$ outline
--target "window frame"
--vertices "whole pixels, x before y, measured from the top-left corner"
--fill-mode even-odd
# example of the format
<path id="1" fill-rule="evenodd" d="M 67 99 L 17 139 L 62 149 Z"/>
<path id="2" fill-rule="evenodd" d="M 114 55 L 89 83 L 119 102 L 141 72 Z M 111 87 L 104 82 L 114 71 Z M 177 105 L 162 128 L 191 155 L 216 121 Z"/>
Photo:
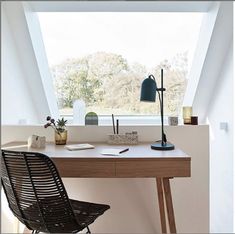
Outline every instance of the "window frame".
<path id="1" fill-rule="evenodd" d="M 76 2 L 24 2 L 23 4 L 29 31 L 31 38 L 33 47 L 38 64 L 39 69 L 42 71 L 48 70 L 49 68 L 47 60 L 43 64 L 41 60 L 47 58 L 43 42 L 39 21 L 36 12 L 109 12 L 111 11 L 136 12 L 206 12 L 207 18 L 211 20 L 203 20 L 203 24 L 201 27 L 208 30 L 209 27 L 209 32 L 205 37 L 203 29 L 199 32 L 199 38 L 194 55 L 192 66 L 191 70 L 199 70 L 196 74 L 190 71 L 189 84 L 187 85 L 185 97 L 193 97 L 188 103 L 184 98 L 183 105 L 192 105 L 200 75 L 206 55 L 206 52 L 209 46 L 211 36 L 212 36 L 213 29 L 216 19 L 216 14 L 218 11 L 219 7 L 218 3 L 208 2 L 182 2 L 182 4 L 170 2 L 138 1 L 111 1 L 99 1 L 93 2 L 85 1 L 80 1 Z M 123 121 L 126 117 L 126 123 L 133 119 L 132 125 L 149 125 L 154 124 L 154 119 L 158 120 L 160 116 L 152 115 L 153 118 L 148 120 L 149 115 L 142 115 L 144 116 L 136 115 L 127 116 L 123 115 Z M 49 103 L 53 103 L 53 105 L 49 105 L 50 111 L 55 118 L 59 118 L 59 108 L 54 105 L 55 101 L 55 95 L 52 95 L 51 84 L 49 88 L 43 81 L 45 94 Z M 48 78 L 52 84 L 52 78 L 48 71 L 46 77 L 41 75 L 42 80 Z M 105 126 L 107 123 L 105 115 L 99 115 Z M 195 55 L 203 49 L 206 50 L 201 57 Z M 190 81 L 193 76 L 196 81 L 196 85 L 193 86 Z M 33 42 L 37 30 L 37 43 L 33 43 Z M 37 53 L 38 48 L 41 48 L 41 55 Z M 71 123 L 72 116 L 67 116 Z M 199 62 L 201 66 L 197 66 Z M 165 123 L 167 117 L 165 115 Z M 32 16 L 34 17 L 32 22 Z"/>

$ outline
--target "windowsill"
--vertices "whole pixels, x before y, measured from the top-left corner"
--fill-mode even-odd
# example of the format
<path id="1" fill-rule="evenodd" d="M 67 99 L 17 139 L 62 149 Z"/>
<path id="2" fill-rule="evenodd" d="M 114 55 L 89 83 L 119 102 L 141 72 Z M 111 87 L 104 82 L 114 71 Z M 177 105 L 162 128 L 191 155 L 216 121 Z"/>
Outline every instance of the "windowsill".
<path id="1" fill-rule="evenodd" d="M 123 126 L 150 126 L 161 125 L 161 120 L 160 116 L 150 115 L 134 115 L 130 116 L 124 115 L 115 115 L 115 120 L 118 119 L 119 119 L 119 124 Z M 99 126 L 112 126 L 112 117 L 108 115 L 100 115 L 99 117 L 98 115 L 98 120 Z M 73 125 L 77 125 L 84 126 L 84 124 L 80 124 L 80 122 L 73 122 L 73 117 L 71 116 L 62 116 L 66 119 L 67 119 L 69 124 Z M 168 116 L 165 116 L 164 119 L 164 125 L 168 125 Z M 181 119 L 179 119 L 179 124 L 183 124 L 183 120 Z"/>
<path id="2" fill-rule="evenodd" d="M 43 127 L 43 124 L 3 124 L 0 126 L 5 127 Z M 159 124 L 153 124 L 155 125 L 147 124 L 130 124 L 126 125 L 124 124 L 120 126 L 131 127 L 135 126 L 138 127 L 161 127 L 161 125 Z M 112 127 L 112 125 L 84 125 L 72 124 L 68 124 L 67 127 L 100 127 L 100 128 L 105 127 Z M 209 126 L 209 124 L 205 124 L 191 125 L 187 125 L 181 124 L 174 126 L 166 124 L 164 124 L 164 127 L 174 127 L 172 128 L 179 127 L 196 127 L 205 126 Z"/>
<path id="3" fill-rule="evenodd" d="M 119 125 L 122 126 L 139 126 L 137 127 L 146 126 L 161 126 L 161 120 L 160 116 L 156 115 L 134 115 L 130 116 L 126 115 L 115 115 L 115 125 L 116 123 L 116 119 L 119 119 Z M 98 117 L 98 125 L 99 127 L 112 126 L 112 117 L 109 115 L 101 115 L 99 116 Z M 85 119 L 82 124 L 81 120 L 77 122 L 73 122 L 73 116 L 69 115 L 71 116 L 60 116 L 60 118 L 64 117 L 67 121 L 68 119 L 67 125 L 68 127 L 73 126 L 85 127 Z M 1 125 L 3 126 L 43 126 L 46 122 L 46 121 L 40 124 L 28 123 L 27 124 L 27 120 L 26 120 L 22 123 L 18 123 L 20 124 L 14 123 L 7 123 Z M 175 125 L 178 126 L 194 126 L 192 125 L 185 125 L 183 124 L 183 120 L 182 118 L 178 118 L 178 125 Z M 168 126 L 175 127 L 175 126 L 169 125 L 168 122 L 168 116 L 164 116 L 164 126 Z M 203 123 L 201 124 L 198 125 L 207 125 Z M 95 126 L 93 125 L 87 125 L 90 126 Z"/>

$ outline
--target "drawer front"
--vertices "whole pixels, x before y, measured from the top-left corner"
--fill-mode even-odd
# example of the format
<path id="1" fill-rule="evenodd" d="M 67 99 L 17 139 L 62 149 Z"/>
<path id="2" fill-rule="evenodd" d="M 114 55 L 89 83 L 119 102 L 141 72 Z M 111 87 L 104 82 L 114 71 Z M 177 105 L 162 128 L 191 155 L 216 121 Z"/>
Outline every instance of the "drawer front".
<path id="1" fill-rule="evenodd" d="M 190 177 L 191 175 L 190 164 L 190 160 L 179 160 L 181 161 L 173 160 L 162 161 L 160 160 L 138 161 L 137 159 L 136 161 L 132 160 L 134 161 L 116 162 L 116 177 L 149 177 Z"/>
<path id="2" fill-rule="evenodd" d="M 102 162 L 90 161 L 71 159 L 72 160 L 66 159 L 67 160 L 59 159 L 55 159 L 53 160 L 59 172 L 61 177 L 71 177 L 96 178 L 100 178 L 115 177 L 115 163 L 113 162 L 108 162 L 106 161 Z"/>

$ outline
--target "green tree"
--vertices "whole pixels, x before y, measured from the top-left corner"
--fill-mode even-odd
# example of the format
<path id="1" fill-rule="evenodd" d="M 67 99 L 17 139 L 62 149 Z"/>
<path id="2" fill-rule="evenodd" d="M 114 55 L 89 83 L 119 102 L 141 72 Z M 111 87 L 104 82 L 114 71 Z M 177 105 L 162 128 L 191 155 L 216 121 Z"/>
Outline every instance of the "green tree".
<path id="1" fill-rule="evenodd" d="M 160 114 L 159 102 L 153 103 L 144 103 L 139 101 L 141 84 L 144 79 L 149 73 L 144 65 L 136 63 L 132 64 L 128 64 L 126 59 L 119 55 L 111 53 L 99 52 L 78 59 L 72 59 L 64 61 L 63 63 L 53 67 L 52 72 L 56 89 L 56 94 L 61 108 L 71 108 L 75 99 L 83 99 L 88 107 L 95 109 L 99 114 L 101 110 L 105 110 L 111 113 L 115 110 L 121 114 Z M 188 62 L 186 53 L 178 54 L 170 60 L 164 60 L 155 66 L 153 70 L 153 74 L 157 80 L 157 84 L 160 85 L 160 69 L 164 68 L 164 87 L 166 87 L 166 91 L 164 95 L 165 100 L 164 109 L 166 115 L 179 115 L 179 107 L 181 107 L 187 83 L 187 68 Z"/>
<path id="2" fill-rule="evenodd" d="M 57 97 L 60 102 L 61 107 L 72 107 L 74 100 L 79 99 L 83 99 L 87 103 L 91 103 L 91 104 L 96 102 L 94 95 L 96 88 L 100 86 L 100 82 L 96 79 L 90 79 L 88 75 L 89 71 L 89 64 L 87 58 L 82 58 L 84 59 L 68 60 L 52 68 L 52 72 L 53 74 Z"/>

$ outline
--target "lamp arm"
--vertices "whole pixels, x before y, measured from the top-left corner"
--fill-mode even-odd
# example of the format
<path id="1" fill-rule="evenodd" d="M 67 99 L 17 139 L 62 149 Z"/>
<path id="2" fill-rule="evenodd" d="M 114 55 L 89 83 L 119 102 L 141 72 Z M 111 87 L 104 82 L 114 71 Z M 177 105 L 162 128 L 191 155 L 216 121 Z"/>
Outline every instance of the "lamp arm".
<path id="1" fill-rule="evenodd" d="M 161 108 L 160 106 L 161 111 L 161 115 L 162 129 L 162 146 L 164 146 L 165 145 L 167 141 L 165 132 L 164 131 L 164 125 L 163 114 L 164 116 L 163 111 L 164 113 L 163 108 L 163 92 L 167 89 L 163 88 L 163 69 L 161 69 L 161 88 L 157 89 L 160 102 Z M 160 94 L 161 91 L 161 96 Z"/>
<path id="2" fill-rule="evenodd" d="M 161 119 L 162 127 L 162 140 L 165 144 L 167 141 L 166 134 L 164 133 L 163 124 L 164 119 L 163 118 L 163 104 L 161 98 L 161 96 L 159 90 L 157 90 L 158 95 L 160 104 Z"/>
<path id="3" fill-rule="evenodd" d="M 162 102 L 159 90 L 157 88 L 158 98 L 159 96 L 160 107 L 162 104 Z M 161 112 L 161 107 L 160 110 Z"/>
<path id="4" fill-rule="evenodd" d="M 161 69 L 161 88 L 157 88 L 156 90 L 158 94 L 160 105 L 161 118 L 162 132 L 162 145 L 164 145 L 167 141 L 166 136 L 164 132 L 164 125 L 163 120 L 164 122 L 163 115 L 163 93 L 165 90 L 165 88 L 163 88 L 163 69 Z M 152 78 L 156 83 L 156 81 L 155 77 L 151 74 L 150 76 L 149 74 L 149 78 Z M 162 95 L 162 99 L 161 96 L 160 92 L 161 90 Z"/>

